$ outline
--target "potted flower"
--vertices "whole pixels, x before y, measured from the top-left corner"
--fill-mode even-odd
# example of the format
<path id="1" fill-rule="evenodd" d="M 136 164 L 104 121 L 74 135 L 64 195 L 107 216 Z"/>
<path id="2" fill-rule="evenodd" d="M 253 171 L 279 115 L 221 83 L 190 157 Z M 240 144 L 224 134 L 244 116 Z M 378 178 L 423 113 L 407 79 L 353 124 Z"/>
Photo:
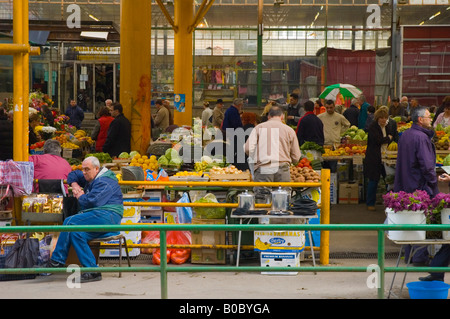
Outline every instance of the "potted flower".
<path id="1" fill-rule="evenodd" d="M 388 224 L 426 224 L 426 212 L 430 203 L 430 196 L 425 191 L 417 190 L 412 193 L 408 193 L 403 191 L 397 192 L 390 192 L 382 196 L 386 210 Z M 389 231 L 388 236 L 391 240 L 424 240 L 426 237 L 426 231 Z"/>
<path id="2" fill-rule="evenodd" d="M 427 223 L 432 224 L 450 224 L 450 194 L 444 193 L 439 193 L 432 199 L 431 199 L 429 208 L 427 214 Z M 448 240 L 450 239 L 450 231 L 442 231 L 442 238 Z"/>

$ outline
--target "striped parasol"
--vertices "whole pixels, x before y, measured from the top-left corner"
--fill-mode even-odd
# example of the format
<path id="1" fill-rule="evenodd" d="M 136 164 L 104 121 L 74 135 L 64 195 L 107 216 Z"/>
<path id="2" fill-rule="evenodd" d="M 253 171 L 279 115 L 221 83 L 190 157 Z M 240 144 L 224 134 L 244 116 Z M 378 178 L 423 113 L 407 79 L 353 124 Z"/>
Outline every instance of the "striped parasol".
<path id="1" fill-rule="evenodd" d="M 321 93 L 319 97 L 323 99 L 335 101 L 339 93 L 340 94 L 342 95 L 344 99 L 350 99 L 348 98 L 358 97 L 361 93 L 362 95 L 362 90 L 361 90 L 353 85 L 347 84 L 335 84 L 325 88 L 323 92 Z"/>

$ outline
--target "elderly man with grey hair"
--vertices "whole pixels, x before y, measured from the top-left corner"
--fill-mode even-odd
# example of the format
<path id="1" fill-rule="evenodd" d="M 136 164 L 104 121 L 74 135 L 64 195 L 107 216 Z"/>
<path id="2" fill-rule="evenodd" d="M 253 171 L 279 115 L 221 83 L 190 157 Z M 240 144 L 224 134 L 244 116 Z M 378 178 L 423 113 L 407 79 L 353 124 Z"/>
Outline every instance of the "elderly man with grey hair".
<path id="1" fill-rule="evenodd" d="M 82 171 L 76 170 L 70 173 L 67 180 L 68 184 L 72 186 L 73 194 L 78 200 L 81 211 L 77 214 L 69 217 L 64 220 L 64 225 L 116 225 L 120 224 L 123 216 L 123 198 L 121 189 L 115 174 L 111 171 L 100 166 L 99 160 L 95 157 L 87 157 L 82 164 Z M 62 232 L 59 237 L 55 249 L 49 262 L 48 267 L 64 267 L 71 246 L 73 246 L 80 262 L 83 267 L 98 267 L 96 263 L 96 259 L 89 246 L 88 242 L 95 238 L 106 237 L 117 235 L 119 232 Z M 97 272 L 86 272 L 81 275 L 81 282 L 97 281 L 102 279 L 101 273 Z"/>
<path id="2" fill-rule="evenodd" d="M 61 153 L 62 149 L 59 141 L 50 139 L 45 142 L 43 149 L 44 149 L 44 154 L 38 155 L 31 155 L 28 160 L 34 164 L 34 180 L 56 180 L 60 179 L 67 180 L 68 174 L 73 170 L 67 160 L 61 157 Z M 39 192 L 39 186 L 35 184 L 33 192 Z M 66 189 L 67 192 L 67 186 Z"/>

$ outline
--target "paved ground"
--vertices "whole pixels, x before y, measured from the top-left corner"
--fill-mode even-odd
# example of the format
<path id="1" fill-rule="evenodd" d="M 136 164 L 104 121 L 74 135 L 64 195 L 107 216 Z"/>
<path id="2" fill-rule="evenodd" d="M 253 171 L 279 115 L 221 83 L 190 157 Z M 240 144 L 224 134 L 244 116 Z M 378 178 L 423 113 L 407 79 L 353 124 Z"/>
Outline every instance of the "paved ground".
<path id="1" fill-rule="evenodd" d="M 377 290 L 368 288 L 367 283 L 369 273 L 361 272 L 328 272 L 312 273 L 302 272 L 297 275 L 264 275 L 255 272 L 247 273 L 168 273 L 168 298 L 173 299 L 249 299 L 253 300 L 264 299 L 377 299 Z M 109 298 L 128 299 L 159 299 L 161 295 L 159 273 L 123 273 L 122 279 L 115 273 L 103 273 L 103 281 L 83 284 L 78 288 L 68 288 L 66 284 L 67 274 L 57 274 L 47 277 L 41 276 L 33 280 L 0 282 L 0 298 L 16 298 L 83 299 L 105 299 Z M 372 264 L 376 264 L 377 240 L 376 232 L 348 231 L 330 232 L 330 266 L 347 266 L 366 267 Z M 331 211 L 331 224 L 371 223 L 383 223 L 385 218 L 382 206 L 375 212 L 365 210 L 365 205 L 333 205 Z M 395 266 L 398 247 L 386 238 L 386 266 Z M 254 258 L 241 262 L 241 266 L 258 265 L 259 261 Z M 405 282 L 416 281 L 421 273 L 409 273 Z M 387 296 L 393 274 L 387 273 L 385 287 Z M 403 274 L 399 274 L 393 290 L 398 293 Z M 152 262 L 148 258 L 148 262 L 140 260 L 136 265 L 149 266 Z M 101 261 L 102 265 L 110 266 L 116 261 Z M 310 258 L 300 264 L 311 267 Z M 406 287 L 400 297 L 409 298 Z"/>

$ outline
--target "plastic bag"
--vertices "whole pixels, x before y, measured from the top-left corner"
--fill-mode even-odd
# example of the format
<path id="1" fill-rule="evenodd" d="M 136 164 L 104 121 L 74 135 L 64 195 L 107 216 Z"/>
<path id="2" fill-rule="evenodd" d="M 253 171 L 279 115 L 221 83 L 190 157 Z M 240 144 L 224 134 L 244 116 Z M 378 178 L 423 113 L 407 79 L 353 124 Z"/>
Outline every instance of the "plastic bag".
<path id="1" fill-rule="evenodd" d="M 191 207 L 177 207 L 176 210 L 178 218 L 179 223 L 191 223 L 193 214 L 192 209 Z M 178 202 L 179 203 L 190 203 L 189 197 L 187 193 L 185 191 L 182 196 Z"/>
<path id="2" fill-rule="evenodd" d="M 167 262 L 171 262 L 175 264 L 182 264 L 186 262 L 190 257 L 190 249 L 180 248 L 167 248 Z M 191 244 L 191 233 L 188 231 L 167 231 L 167 245 L 180 244 L 187 244 L 185 245 Z M 160 253 L 160 249 L 158 248 L 153 252 L 152 259 L 152 264 L 160 265 L 161 260 Z M 158 243 L 159 241 L 159 232 L 152 232 L 157 234 Z"/>
<path id="3" fill-rule="evenodd" d="M 141 236 L 141 244 L 158 244 L 160 243 L 159 232 L 160 231 L 142 231 Z M 140 251 L 143 254 L 153 254 L 156 250 L 156 248 L 141 248 Z"/>

